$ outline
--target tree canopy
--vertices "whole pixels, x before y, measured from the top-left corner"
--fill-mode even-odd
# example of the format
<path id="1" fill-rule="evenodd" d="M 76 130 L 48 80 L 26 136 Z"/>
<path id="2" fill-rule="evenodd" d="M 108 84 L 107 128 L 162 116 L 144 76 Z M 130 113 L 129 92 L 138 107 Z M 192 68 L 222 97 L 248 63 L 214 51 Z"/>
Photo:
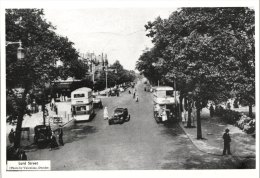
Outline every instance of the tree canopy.
<path id="1" fill-rule="evenodd" d="M 14 44 L 6 46 L 6 75 L 7 97 L 7 114 L 13 116 L 13 118 L 18 118 L 17 121 L 15 147 L 19 147 L 20 143 L 21 130 L 23 117 L 26 114 L 30 114 L 27 109 L 28 99 L 28 95 L 30 91 L 40 89 L 44 92 L 44 89 L 57 77 L 65 78 L 69 75 L 80 79 L 85 76 L 86 67 L 78 60 L 78 53 L 74 47 L 72 42 L 66 37 L 63 37 L 55 33 L 55 27 L 44 19 L 44 11 L 41 9 L 6 9 L 6 41 L 17 42 L 20 40 L 25 51 L 25 57 L 18 60 L 16 55 L 18 46 Z M 58 60 L 62 61 L 64 65 L 58 68 L 55 65 Z M 20 96 L 17 96 L 17 92 L 14 91 L 15 88 L 22 88 Z"/>
<path id="2" fill-rule="evenodd" d="M 148 51 L 144 52 L 139 59 L 136 66 L 149 80 L 160 80 L 173 85 L 174 80 L 177 84 L 177 88 L 185 95 L 188 91 L 197 92 L 194 99 L 205 101 L 212 100 L 218 103 L 231 97 L 231 93 L 249 100 L 254 104 L 255 84 L 255 57 L 254 34 L 255 30 L 254 21 L 254 9 L 240 7 L 236 8 L 181 8 L 171 14 L 168 19 L 162 19 L 159 17 L 152 22 L 148 22 L 145 26 L 147 32 L 147 36 L 152 38 L 152 42 L 154 43 L 154 47 Z M 156 66 L 151 64 L 156 62 Z"/>
<path id="3" fill-rule="evenodd" d="M 65 78 L 69 75 L 78 78 L 83 78 L 85 74 L 84 75 L 77 71 L 87 71 L 83 67 L 78 59 L 78 53 L 74 47 L 72 42 L 69 41 L 67 37 L 62 37 L 55 33 L 55 27 L 44 19 L 44 13 L 42 9 L 6 9 L 6 41 L 17 41 L 21 40 L 22 46 L 25 50 L 25 57 L 23 62 L 17 62 L 16 53 L 18 46 L 16 45 L 8 45 L 6 48 L 7 86 L 13 87 L 20 82 L 24 82 L 24 78 L 32 80 L 30 82 L 35 84 L 47 82 L 45 79 L 52 80 L 58 76 Z M 62 68 L 65 72 L 60 72 L 60 70 L 56 70 L 55 64 L 57 60 L 61 60 L 65 64 Z M 20 66 L 18 65 L 24 65 L 24 68 Z"/>

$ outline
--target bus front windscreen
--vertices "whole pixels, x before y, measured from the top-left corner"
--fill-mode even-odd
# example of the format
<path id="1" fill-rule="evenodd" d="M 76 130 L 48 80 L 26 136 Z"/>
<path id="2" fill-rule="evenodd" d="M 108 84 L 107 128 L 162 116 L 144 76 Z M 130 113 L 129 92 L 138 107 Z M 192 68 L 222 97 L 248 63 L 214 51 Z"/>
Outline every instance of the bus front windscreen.
<path id="1" fill-rule="evenodd" d="M 86 111 L 86 106 L 77 106 L 76 109 L 76 111 Z"/>
<path id="2" fill-rule="evenodd" d="M 166 92 L 166 96 L 173 96 L 173 91 L 171 90 L 167 91 Z"/>

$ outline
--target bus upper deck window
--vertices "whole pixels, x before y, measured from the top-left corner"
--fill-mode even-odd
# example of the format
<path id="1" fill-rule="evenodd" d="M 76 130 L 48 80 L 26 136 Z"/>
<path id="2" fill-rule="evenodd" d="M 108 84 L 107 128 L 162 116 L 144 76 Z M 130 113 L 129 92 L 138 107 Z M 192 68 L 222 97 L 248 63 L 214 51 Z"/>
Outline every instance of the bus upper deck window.
<path id="1" fill-rule="evenodd" d="M 74 94 L 74 98 L 81 98 L 86 96 L 83 94 Z"/>

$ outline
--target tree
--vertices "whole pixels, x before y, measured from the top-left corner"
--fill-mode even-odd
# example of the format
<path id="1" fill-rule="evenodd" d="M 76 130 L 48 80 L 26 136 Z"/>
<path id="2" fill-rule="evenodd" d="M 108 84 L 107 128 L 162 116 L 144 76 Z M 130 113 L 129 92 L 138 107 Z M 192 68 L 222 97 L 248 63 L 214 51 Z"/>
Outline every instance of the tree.
<path id="1" fill-rule="evenodd" d="M 164 64 L 158 62 L 160 58 L 157 56 L 156 51 L 159 49 L 156 49 L 156 46 L 149 51 L 144 52 L 140 57 L 136 64 L 136 69 L 138 69 L 151 83 L 152 84 L 156 85 L 158 81 L 163 80 L 164 71 L 161 66 Z"/>
<path id="2" fill-rule="evenodd" d="M 73 47 L 73 43 L 66 38 L 59 36 L 54 32 L 55 27 L 44 19 L 44 13 L 42 9 L 8 9 L 6 12 L 6 41 L 22 41 L 22 45 L 26 52 L 25 54 L 25 58 L 21 60 L 16 60 L 16 54 L 17 46 L 13 45 L 8 45 L 6 48 L 6 77 L 7 95 L 9 106 L 7 113 L 13 115 L 13 118 L 17 118 L 15 145 L 16 148 L 20 146 L 21 131 L 23 118 L 25 114 L 30 114 L 27 108 L 29 92 L 39 88 L 44 92 L 46 88 L 54 79 L 58 77 L 59 71 L 55 66 L 55 62 L 60 59 L 65 63 L 65 68 L 75 75 L 78 73 L 74 66 L 75 62 L 78 58 L 78 54 Z M 16 91 L 14 90 L 19 87 L 22 88 L 18 96 Z M 44 103 L 42 107 L 46 107 Z"/>
<path id="3" fill-rule="evenodd" d="M 148 33 L 147 36 L 151 37 L 154 44 L 152 50 L 145 52 L 139 59 L 137 63 L 137 67 L 140 71 L 144 70 L 144 75 L 149 79 L 153 73 L 153 68 L 148 64 L 152 61 L 160 61 L 161 64 L 157 70 L 166 71 L 165 73 L 160 73 L 162 78 L 165 82 L 170 84 L 177 83 L 177 87 L 183 97 L 187 97 L 189 92 L 193 93 L 192 99 L 195 103 L 197 111 L 197 139 L 202 138 L 200 119 L 200 110 L 206 106 L 209 99 L 218 103 L 226 100 L 231 97 L 231 93 L 235 93 L 242 98 L 245 98 L 252 103 L 254 102 L 254 30 L 254 10 L 247 8 L 182 8 L 172 13 L 168 19 L 157 18 L 154 22 L 148 22 L 145 26 Z M 146 64 L 148 66 L 145 70 Z"/>

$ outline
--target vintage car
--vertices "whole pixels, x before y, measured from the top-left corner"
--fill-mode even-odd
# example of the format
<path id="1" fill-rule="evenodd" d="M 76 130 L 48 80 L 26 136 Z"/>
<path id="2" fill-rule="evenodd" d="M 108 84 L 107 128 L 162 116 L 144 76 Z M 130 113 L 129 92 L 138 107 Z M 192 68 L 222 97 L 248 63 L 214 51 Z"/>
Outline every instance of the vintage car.
<path id="1" fill-rule="evenodd" d="M 48 146 L 50 142 L 50 138 L 52 134 L 52 131 L 50 126 L 42 125 L 37 125 L 34 129 L 34 134 L 35 132 L 34 139 L 34 143 L 40 148 L 42 148 Z"/>
<path id="2" fill-rule="evenodd" d="M 105 91 L 100 91 L 99 94 L 101 96 L 106 96 L 107 95 L 107 91 L 103 90 Z"/>
<path id="3" fill-rule="evenodd" d="M 109 96 L 116 96 L 118 91 L 115 89 L 111 89 L 108 93 Z"/>
<path id="4" fill-rule="evenodd" d="M 119 90 L 120 92 L 124 92 L 126 90 L 122 87 L 120 87 Z"/>
<path id="5" fill-rule="evenodd" d="M 93 95 L 93 106 L 94 108 L 98 108 L 102 109 L 103 107 L 103 105 L 101 99 L 96 97 L 97 96 Z"/>
<path id="6" fill-rule="evenodd" d="M 116 108 L 114 111 L 114 113 L 112 117 L 111 118 L 110 117 L 108 121 L 109 125 L 114 124 L 123 124 L 124 122 L 128 122 L 130 119 L 130 114 L 128 114 L 128 109 L 126 108 Z"/>

